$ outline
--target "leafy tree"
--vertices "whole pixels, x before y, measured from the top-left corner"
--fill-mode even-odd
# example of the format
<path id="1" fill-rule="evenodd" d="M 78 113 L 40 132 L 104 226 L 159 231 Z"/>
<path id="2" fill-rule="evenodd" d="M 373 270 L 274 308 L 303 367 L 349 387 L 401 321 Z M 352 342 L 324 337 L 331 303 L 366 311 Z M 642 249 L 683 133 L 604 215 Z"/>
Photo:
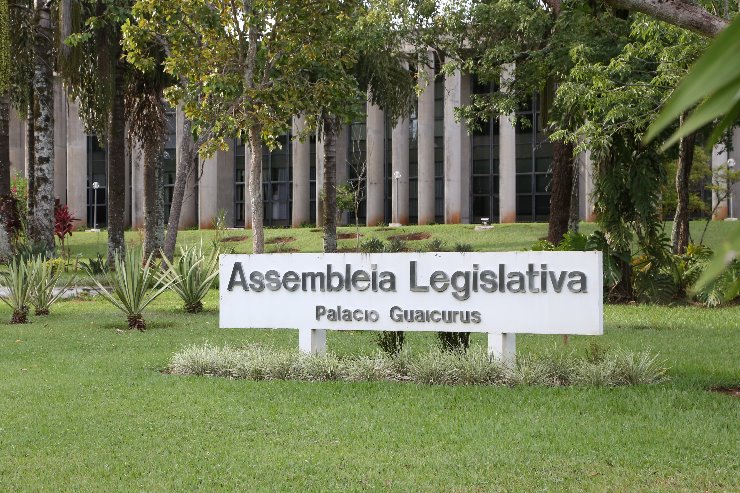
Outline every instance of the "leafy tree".
<path id="1" fill-rule="evenodd" d="M 120 27 L 129 14 L 129 2 L 125 0 L 85 0 L 71 4 L 67 1 L 68 9 L 62 13 L 63 22 L 61 36 L 65 44 L 60 65 L 62 75 L 67 85 L 69 97 L 78 101 L 80 106 L 80 116 L 88 133 L 95 133 L 107 144 L 108 214 L 108 265 L 112 267 L 117 253 L 125 252 L 124 227 L 126 124 L 125 92 L 130 68 L 121 58 L 120 37 Z"/>
<path id="2" fill-rule="evenodd" d="M 178 80 L 198 81 L 200 90 L 194 92 L 179 85 L 167 93 L 173 104 L 182 103 L 185 114 L 193 121 L 194 132 L 200 136 L 212 131 L 200 154 L 207 154 L 228 145 L 228 140 L 234 137 L 244 137 L 252 151 L 249 173 L 249 183 L 253 225 L 253 252 L 262 253 L 264 249 L 262 175 L 262 145 L 276 146 L 275 137 L 287 130 L 291 117 L 305 109 L 306 103 L 313 95 L 317 81 L 311 79 L 307 66 L 327 56 L 325 50 L 338 16 L 345 7 L 343 2 L 329 2 L 319 7 L 299 1 L 257 0 L 239 2 L 190 0 L 180 1 L 138 0 L 136 7 L 138 24 L 149 23 L 169 49 L 164 63 L 165 71 Z"/>

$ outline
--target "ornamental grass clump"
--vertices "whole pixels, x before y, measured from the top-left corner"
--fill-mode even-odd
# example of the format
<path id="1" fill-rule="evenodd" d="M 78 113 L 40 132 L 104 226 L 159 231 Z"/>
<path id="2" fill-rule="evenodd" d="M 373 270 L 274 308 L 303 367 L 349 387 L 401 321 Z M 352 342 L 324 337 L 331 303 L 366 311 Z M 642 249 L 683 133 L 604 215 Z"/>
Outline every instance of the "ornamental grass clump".
<path id="1" fill-rule="evenodd" d="M 126 315 L 129 328 L 143 331 L 147 328 L 142 315 L 145 308 L 167 289 L 171 283 L 162 276 L 157 276 L 155 271 L 157 268 L 152 261 L 153 254 L 144 263 L 142 251 L 138 249 L 129 249 L 123 257 L 117 252 L 114 259 L 115 271 L 107 272 L 105 277 L 108 287 L 102 285 L 89 269 L 87 273 L 97 286 L 104 298 Z"/>
<path id="2" fill-rule="evenodd" d="M 379 350 L 373 355 L 363 355 L 339 357 L 333 354 L 321 355 L 307 355 L 295 351 L 258 346 L 232 347 L 217 347 L 207 344 L 186 348 L 172 357 L 169 368 L 171 374 L 217 376 L 237 379 L 260 380 L 337 381 L 385 381 L 408 382 L 431 385 L 488 385 L 511 386 L 532 385 L 552 387 L 573 385 L 612 386 L 657 384 L 667 380 L 666 369 L 655 354 L 617 351 L 598 361 L 593 361 L 573 353 L 553 352 L 537 355 L 525 355 L 510 363 L 505 363 L 490 356 L 484 347 L 474 347 L 466 351 L 449 351 L 436 347 L 414 355 L 405 349 L 393 356 Z"/>
<path id="3" fill-rule="evenodd" d="M 30 271 L 31 290 L 30 299 L 30 304 L 34 306 L 36 316 L 49 315 L 52 304 L 59 300 L 74 281 L 74 276 L 54 293 L 62 273 L 61 269 L 52 262 L 47 260 L 42 256 L 36 256 L 31 259 L 28 264 Z"/>
<path id="4" fill-rule="evenodd" d="M 203 310 L 203 300 L 207 294 L 213 282 L 217 278 L 219 266 L 218 249 L 213 249 L 210 254 L 204 254 L 202 241 L 200 245 L 193 245 L 187 248 L 181 248 L 181 257 L 171 262 L 163 255 L 163 259 L 167 267 L 164 277 L 170 283 L 170 287 L 183 301 L 186 313 L 197 313 Z"/>
<path id="5" fill-rule="evenodd" d="M 28 312 L 32 291 L 32 273 L 27 261 L 17 258 L 8 263 L 8 271 L 0 274 L 0 288 L 5 292 L 0 299 L 11 308 L 12 312 L 11 324 L 23 324 L 28 323 Z"/>

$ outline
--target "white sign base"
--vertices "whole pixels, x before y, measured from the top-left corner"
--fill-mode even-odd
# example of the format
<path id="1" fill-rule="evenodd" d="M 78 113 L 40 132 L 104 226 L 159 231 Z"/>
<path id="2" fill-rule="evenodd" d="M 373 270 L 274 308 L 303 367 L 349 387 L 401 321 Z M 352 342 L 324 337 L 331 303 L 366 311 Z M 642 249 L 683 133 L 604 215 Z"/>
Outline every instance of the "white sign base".
<path id="1" fill-rule="evenodd" d="M 515 362 L 516 354 L 516 333 L 500 333 L 488 332 L 488 352 L 490 356 L 501 361 L 506 364 L 512 364 Z"/>
<path id="2" fill-rule="evenodd" d="M 325 355 L 326 353 L 326 330 L 316 329 L 307 329 L 301 328 L 299 331 L 299 350 L 304 353 L 310 354 Z"/>

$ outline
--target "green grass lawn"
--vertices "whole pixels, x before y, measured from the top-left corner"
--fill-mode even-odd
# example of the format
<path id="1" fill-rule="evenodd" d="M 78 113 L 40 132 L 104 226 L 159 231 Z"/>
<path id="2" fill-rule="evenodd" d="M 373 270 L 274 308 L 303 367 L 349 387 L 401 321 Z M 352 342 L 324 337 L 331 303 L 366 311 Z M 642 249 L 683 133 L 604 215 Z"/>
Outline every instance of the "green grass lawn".
<path id="1" fill-rule="evenodd" d="M 717 309 L 686 307 L 605 306 L 605 336 L 570 338 L 569 347 L 581 351 L 594 341 L 606 346 L 659 352 L 670 368 L 668 384 L 616 388 L 474 387 L 428 386 L 402 383 L 254 382 L 202 377 L 180 377 L 161 373 L 173 353 L 190 344 L 240 344 L 256 342 L 284 348 L 297 347 L 297 332 L 218 328 L 217 291 L 210 292 L 204 314 L 183 315 L 179 300 L 169 293 L 155 302 L 145 317 L 150 324 L 147 332 L 122 331 L 126 320 L 100 299 L 74 299 L 57 304 L 48 318 L 33 317 L 27 326 L 5 325 L 11 311 L 0 305 L 0 491 L 671 491 L 740 491 L 740 401 L 735 397 L 706 390 L 713 386 L 740 386 L 740 306 Z M 545 225 L 511 225 L 478 234 L 464 227 L 434 226 L 433 234 L 451 242 L 472 242 L 478 250 L 520 249 L 545 234 Z M 328 347 L 339 355 L 375 351 L 372 333 L 331 332 Z M 539 353 L 562 345 L 562 338 L 553 336 L 518 336 L 520 354 Z M 303 230 L 270 230 L 267 236 L 296 236 L 306 250 L 319 251 L 321 234 Z M 96 251 L 94 235 L 74 233 L 73 250 L 87 255 Z M 410 348 L 424 349 L 434 342 L 434 335 L 413 333 L 407 337 Z M 184 232 L 183 242 L 198 241 L 199 232 Z M 475 335 L 472 343 L 485 344 L 485 335 Z M 718 239 L 723 231 L 710 231 Z"/>
<path id="2" fill-rule="evenodd" d="M 385 240 L 392 236 L 413 233 L 427 233 L 432 238 L 440 239 L 446 243 L 448 249 L 452 249 L 456 243 L 466 243 L 472 245 L 475 251 L 502 251 L 521 250 L 531 247 L 533 243 L 539 239 L 547 236 L 547 224 L 543 223 L 496 224 L 492 230 L 482 231 L 474 231 L 475 225 L 454 225 L 408 226 L 392 229 L 381 227 L 360 227 L 361 240 L 373 237 Z M 288 251 L 292 249 L 305 252 L 322 252 L 323 231 L 313 228 L 268 228 L 265 235 L 266 241 L 266 252 Z M 107 251 L 107 233 L 104 229 L 101 233 L 75 232 L 67 241 L 73 255 L 80 255 L 84 258 L 94 258 L 98 252 L 104 256 Z M 238 241 L 222 243 L 225 248 L 233 248 L 236 253 L 251 253 L 252 232 L 241 229 L 230 229 L 225 232 L 226 237 L 247 237 Z M 715 248 L 735 224 L 729 222 L 715 221 L 710 223 L 703 243 Z M 204 245 L 210 246 L 214 234 L 214 230 L 187 230 L 178 232 L 178 245 L 187 245 L 203 241 Z M 139 245 L 143 241 L 142 233 L 135 231 L 127 231 L 124 236 L 128 245 Z M 692 238 L 698 241 L 705 226 L 705 221 L 693 221 L 690 226 Z M 592 223 L 581 223 L 581 232 L 588 234 L 596 230 L 597 226 Z M 339 248 L 354 248 L 357 240 L 345 239 L 339 241 Z M 428 240 L 406 242 L 409 249 L 421 249 Z M 353 234 L 357 230 L 352 226 L 339 227 L 339 233 Z M 270 244 L 270 239 L 286 237 L 293 240 L 286 243 Z M 670 236 L 671 222 L 666 224 L 666 232 Z"/>

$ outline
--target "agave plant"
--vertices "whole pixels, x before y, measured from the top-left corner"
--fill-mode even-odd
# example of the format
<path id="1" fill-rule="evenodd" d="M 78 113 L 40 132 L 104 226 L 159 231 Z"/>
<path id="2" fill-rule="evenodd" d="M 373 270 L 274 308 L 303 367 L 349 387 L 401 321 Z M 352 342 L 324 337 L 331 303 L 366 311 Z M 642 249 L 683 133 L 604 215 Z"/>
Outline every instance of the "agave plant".
<path id="1" fill-rule="evenodd" d="M 74 277 L 59 289 L 55 295 L 54 291 L 61 275 L 61 269 L 55 267 L 42 256 L 36 256 L 31 259 L 27 265 L 29 272 L 29 279 L 31 287 L 30 300 L 30 304 L 34 306 L 36 316 L 49 315 L 51 305 L 61 298 L 64 293 L 74 281 Z"/>
<path id="2" fill-rule="evenodd" d="M 206 295 L 214 280 L 218 275 L 218 249 L 213 249 L 211 254 L 205 255 L 201 241 L 201 245 L 193 245 L 187 248 L 181 248 L 181 257 L 171 262 L 162 256 L 168 268 L 164 275 L 165 279 L 170 282 L 170 286 L 180 297 L 184 303 L 184 310 L 189 313 L 196 313 L 202 311 L 203 305 L 202 301 Z"/>
<path id="3" fill-rule="evenodd" d="M 31 272 L 27 262 L 17 257 L 8 264 L 8 271 L 0 275 L 0 287 L 5 293 L 0 298 L 3 302 L 9 306 L 13 311 L 11 321 L 12 324 L 23 324 L 28 322 L 28 308 L 32 291 L 31 286 Z"/>
<path id="4" fill-rule="evenodd" d="M 106 273 L 106 280 L 110 288 L 103 286 L 97 279 L 90 270 L 86 268 L 89 276 L 97 286 L 104 298 L 126 315 L 129 328 L 143 331 L 147 328 L 142 315 L 143 310 L 169 287 L 170 283 L 161 276 L 157 276 L 151 254 L 144 263 L 141 249 L 129 249 L 123 257 L 117 252 L 114 259 L 115 271 Z"/>

